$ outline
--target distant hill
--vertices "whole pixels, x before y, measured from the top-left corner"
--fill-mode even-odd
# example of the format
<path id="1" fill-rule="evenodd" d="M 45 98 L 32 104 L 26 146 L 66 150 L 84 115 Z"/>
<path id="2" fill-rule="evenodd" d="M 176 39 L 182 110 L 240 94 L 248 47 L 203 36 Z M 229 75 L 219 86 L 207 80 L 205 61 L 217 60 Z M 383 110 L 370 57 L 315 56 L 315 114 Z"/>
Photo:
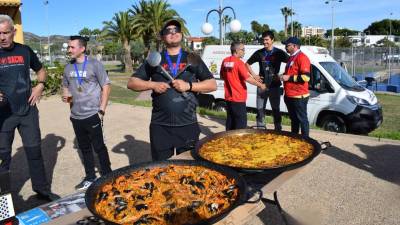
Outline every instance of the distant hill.
<path id="1" fill-rule="evenodd" d="M 47 36 L 39 36 L 30 32 L 24 32 L 24 38 L 25 42 L 36 42 L 39 40 L 40 40 L 45 43 L 47 42 Z M 70 36 L 56 35 L 51 35 L 50 38 L 52 42 L 59 42 L 63 43 L 68 41 L 69 37 Z"/>

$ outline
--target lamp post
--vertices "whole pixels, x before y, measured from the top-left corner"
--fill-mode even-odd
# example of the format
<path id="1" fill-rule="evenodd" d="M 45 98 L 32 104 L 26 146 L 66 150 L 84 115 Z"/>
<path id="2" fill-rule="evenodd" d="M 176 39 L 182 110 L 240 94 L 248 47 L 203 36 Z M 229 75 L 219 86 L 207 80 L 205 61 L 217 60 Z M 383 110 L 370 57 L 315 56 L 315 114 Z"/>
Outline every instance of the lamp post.
<path id="1" fill-rule="evenodd" d="M 235 19 L 230 22 L 230 28 L 231 32 L 235 33 L 241 30 L 241 25 L 240 21 L 236 19 L 236 15 L 234 10 L 232 7 L 228 6 L 222 8 L 222 0 L 219 0 L 219 8 L 217 9 L 213 9 L 208 12 L 206 18 L 206 22 L 203 24 L 201 29 L 203 33 L 207 35 L 211 33 L 213 31 L 213 27 L 209 22 L 208 24 L 208 19 L 209 15 L 213 12 L 217 13 L 219 17 L 219 29 L 220 27 L 219 33 L 220 45 L 223 45 L 222 30 L 223 23 L 222 18 L 223 20 L 223 14 L 226 9 L 230 9 L 233 13 L 234 18 Z"/>
<path id="2" fill-rule="evenodd" d="M 392 26 L 391 22 L 391 18 L 393 13 L 390 13 L 389 24 L 389 35 L 388 39 L 389 47 L 389 53 L 387 59 L 388 57 L 388 85 L 390 85 L 391 75 L 391 59 L 392 55 L 391 50 L 391 42 L 390 44 L 391 32 Z"/>
<path id="3" fill-rule="evenodd" d="M 291 36 L 292 38 L 294 33 L 293 29 L 294 31 L 293 18 L 293 0 L 291 0 L 291 12 L 290 16 L 291 20 Z"/>
<path id="4" fill-rule="evenodd" d="M 334 57 L 334 10 L 335 2 L 343 2 L 343 0 L 326 0 L 325 3 L 326 4 L 327 4 L 331 3 L 332 13 L 332 17 L 331 21 L 332 25 L 331 30 L 331 56 Z"/>
<path id="5" fill-rule="evenodd" d="M 50 36 L 49 23 L 48 8 L 49 2 L 50 1 L 46 0 L 42 3 L 45 5 L 46 11 L 47 28 L 48 34 L 47 40 L 48 42 L 48 50 L 49 60 L 49 64 L 53 63 L 52 62 L 51 57 L 50 40 Z"/>

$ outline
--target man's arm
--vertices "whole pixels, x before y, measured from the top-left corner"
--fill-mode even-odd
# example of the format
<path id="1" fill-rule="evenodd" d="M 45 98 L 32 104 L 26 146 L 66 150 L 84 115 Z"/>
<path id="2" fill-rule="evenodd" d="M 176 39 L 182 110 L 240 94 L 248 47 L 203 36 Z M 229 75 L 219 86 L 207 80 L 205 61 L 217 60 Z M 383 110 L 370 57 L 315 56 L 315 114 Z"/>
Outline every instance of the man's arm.
<path id="1" fill-rule="evenodd" d="M 262 83 L 257 81 L 254 77 L 250 76 L 246 79 L 246 83 L 247 82 L 260 88 L 264 90 L 265 88 L 266 90 L 266 85 Z"/>
<path id="2" fill-rule="evenodd" d="M 100 106 L 100 111 L 101 109 L 104 113 L 107 106 L 109 97 L 111 90 L 111 85 L 109 84 L 107 84 L 102 87 L 101 101 Z"/>
<path id="3" fill-rule="evenodd" d="M 38 82 L 36 86 L 32 88 L 32 92 L 30 97 L 29 97 L 28 101 L 32 107 L 33 106 L 36 105 L 39 101 L 45 86 L 44 87 L 44 83 L 46 80 L 47 75 L 45 70 L 43 67 L 38 71 L 36 72 L 37 76 L 37 80 Z"/>
<path id="4" fill-rule="evenodd" d="M 259 82 L 262 83 L 262 80 L 260 76 L 255 73 L 252 69 L 251 65 L 247 63 L 245 63 L 245 65 L 251 76 L 252 77 Z"/>
<path id="5" fill-rule="evenodd" d="M 128 82 L 127 87 L 127 88 L 132 90 L 135 91 L 140 91 L 153 90 L 157 93 L 162 93 L 166 92 L 168 88 L 170 88 L 169 84 L 164 82 L 158 82 L 150 81 L 146 81 L 136 77 L 131 77 Z"/>

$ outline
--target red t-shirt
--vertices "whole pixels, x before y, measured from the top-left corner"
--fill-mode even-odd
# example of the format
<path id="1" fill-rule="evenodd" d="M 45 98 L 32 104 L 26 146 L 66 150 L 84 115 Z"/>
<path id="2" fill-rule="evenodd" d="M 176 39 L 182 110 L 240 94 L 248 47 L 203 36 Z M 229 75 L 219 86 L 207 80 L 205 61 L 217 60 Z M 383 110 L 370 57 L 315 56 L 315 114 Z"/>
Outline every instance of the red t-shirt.
<path id="1" fill-rule="evenodd" d="M 221 77 L 224 81 L 225 99 L 226 101 L 239 102 L 246 102 L 247 96 L 247 90 L 246 81 L 249 77 L 249 73 L 243 61 L 239 57 L 231 56 L 224 59 L 222 63 L 220 73 Z"/>
<path id="2" fill-rule="evenodd" d="M 292 76 L 296 75 L 300 75 L 306 73 L 310 73 L 311 64 L 309 59 L 304 53 L 300 51 L 296 55 L 290 56 L 285 70 L 285 74 Z M 288 82 L 284 82 L 284 86 L 285 94 L 288 97 L 296 97 L 305 95 L 309 94 L 308 86 L 308 82 L 300 83 L 293 82 L 287 81 Z"/>

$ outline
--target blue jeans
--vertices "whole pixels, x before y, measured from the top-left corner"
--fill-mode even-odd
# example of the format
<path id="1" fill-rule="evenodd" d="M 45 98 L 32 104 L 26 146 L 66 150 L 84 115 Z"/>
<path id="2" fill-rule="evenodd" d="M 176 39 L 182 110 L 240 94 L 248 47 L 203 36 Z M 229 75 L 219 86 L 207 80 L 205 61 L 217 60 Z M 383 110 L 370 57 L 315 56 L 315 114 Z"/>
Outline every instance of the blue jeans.
<path id="1" fill-rule="evenodd" d="M 259 88 L 257 88 L 257 98 L 256 103 L 257 111 L 256 120 L 257 126 L 265 126 L 264 117 L 265 119 L 265 109 L 267 102 L 268 98 L 270 100 L 270 104 L 272 109 L 272 113 L 274 124 L 274 129 L 278 131 L 282 129 L 281 125 L 282 117 L 280 111 L 280 87 L 273 87 L 268 90 L 264 91 L 263 91 Z"/>
<path id="2" fill-rule="evenodd" d="M 299 132 L 300 126 L 301 128 L 301 132 L 302 136 L 307 137 L 309 137 L 309 123 L 307 115 L 307 105 L 309 97 L 303 98 L 293 98 L 287 97 L 285 96 L 284 100 L 286 104 L 291 122 L 291 132 L 294 133 L 298 134 Z"/>

